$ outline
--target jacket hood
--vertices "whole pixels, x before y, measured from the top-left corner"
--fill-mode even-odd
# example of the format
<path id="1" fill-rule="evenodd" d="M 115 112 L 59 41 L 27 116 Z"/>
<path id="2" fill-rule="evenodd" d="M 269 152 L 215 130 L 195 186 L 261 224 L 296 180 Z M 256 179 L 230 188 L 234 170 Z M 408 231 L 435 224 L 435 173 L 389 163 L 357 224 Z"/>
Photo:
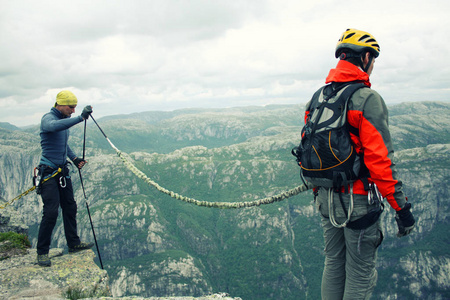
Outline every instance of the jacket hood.
<path id="1" fill-rule="evenodd" d="M 342 82 L 361 81 L 369 87 L 372 86 L 369 79 L 369 75 L 358 67 L 353 64 L 349 62 L 344 60 L 340 60 L 335 68 L 330 70 L 328 75 L 326 79 L 326 83 L 337 82 Z"/>

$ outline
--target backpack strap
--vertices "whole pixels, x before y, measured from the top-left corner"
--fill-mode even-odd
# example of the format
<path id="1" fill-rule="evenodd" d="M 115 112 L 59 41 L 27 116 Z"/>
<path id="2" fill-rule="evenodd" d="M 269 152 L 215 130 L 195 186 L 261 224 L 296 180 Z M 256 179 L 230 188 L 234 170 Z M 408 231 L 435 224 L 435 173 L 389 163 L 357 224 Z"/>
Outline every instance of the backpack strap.
<path id="1" fill-rule="evenodd" d="M 346 86 L 348 86 L 343 92 L 340 97 L 341 97 L 344 99 L 349 99 L 355 91 L 359 89 L 365 87 L 369 87 L 363 83 L 352 83 L 348 85 Z"/>
<path id="2" fill-rule="evenodd" d="M 311 112 L 316 109 L 320 106 L 320 103 L 318 101 L 320 95 L 326 86 L 327 85 L 323 86 L 314 93 L 311 99 L 308 109 Z"/>
<path id="3" fill-rule="evenodd" d="M 336 89 L 330 94 L 325 97 L 323 102 L 319 103 L 318 98 L 320 95 L 319 91 L 320 91 L 328 86 L 325 86 L 314 94 L 313 98 L 315 103 L 311 103 L 310 107 L 312 112 L 312 108 L 319 108 L 319 113 L 316 121 L 312 128 L 313 132 L 318 129 L 326 127 L 333 123 L 341 116 L 344 111 L 347 111 L 348 101 L 352 95 L 357 89 L 362 88 L 367 86 L 363 83 L 349 83 L 343 85 Z M 333 112 L 333 116 L 326 121 L 319 124 L 317 121 L 320 120 L 320 116 L 322 115 L 322 111 L 327 108 Z M 340 90 L 344 90 L 339 96 L 332 104 L 327 101 L 337 94 Z"/>
<path id="4" fill-rule="evenodd" d="M 336 94 L 342 89 L 346 88 L 342 95 L 343 99 L 347 99 L 348 98 L 358 89 L 364 87 L 368 87 L 363 83 L 349 83 L 341 86 L 333 91 L 330 95 L 326 96 L 326 100 L 330 99 L 330 98 Z M 324 89 L 330 85 L 330 84 L 323 86 L 316 91 L 313 95 L 309 104 L 308 109 L 311 112 L 316 109 L 322 104 L 318 102 L 320 95 Z"/>

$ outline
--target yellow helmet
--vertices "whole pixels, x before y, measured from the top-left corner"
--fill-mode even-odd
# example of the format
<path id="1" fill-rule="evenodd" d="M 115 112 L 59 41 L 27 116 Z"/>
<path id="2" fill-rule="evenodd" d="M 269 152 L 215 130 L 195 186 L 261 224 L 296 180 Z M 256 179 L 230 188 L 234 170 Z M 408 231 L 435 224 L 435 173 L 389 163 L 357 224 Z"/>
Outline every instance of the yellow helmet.
<path id="1" fill-rule="evenodd" d="M 335 55 L 337 59 L 345 49 L 349 49 L 357 53 L 360 53 L 364 51 L 369 51 L 373 54 L 375 58 L 379 56 L 380 50 L 380 46 L 372 35 L 366 32 L 360 30 L 354 29 L 347 29 L 342 35 L 338 42 L 336 48 Z"/>

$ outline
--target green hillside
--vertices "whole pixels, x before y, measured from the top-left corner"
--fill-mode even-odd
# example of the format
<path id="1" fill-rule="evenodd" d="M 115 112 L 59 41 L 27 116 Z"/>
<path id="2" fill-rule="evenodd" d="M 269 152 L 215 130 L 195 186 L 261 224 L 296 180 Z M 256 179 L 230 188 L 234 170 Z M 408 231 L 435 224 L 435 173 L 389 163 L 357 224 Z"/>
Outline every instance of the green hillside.
<path id="1" fill-rule="evenodd" d="M 319 299 L 323 257 L 322 228 L 310 191 L 273 204 L 241 209 L 217 209 L 201 207 L 179 201 L 157 191 L 129 171 L 93 123 L 89 121 L 86 153 L 89 163 L 83 170 L 83 177 L 104 265 L 110 277 L 112 290 L 115 296 L 198 296 L 214 292 L 223 292 L 244 299 Z M 165 114 L 145 113 L 104 118 L 97 121 L 114 145 L 128 154 L 135 166 L 166 189 L 197 199 L 211 201 L 250 201 L 277 194 L 300 185 L 299 170 L 290 151 L 298 143 L 302 117 L 301 106 L 272 106 L 215 110 L 181 111 Z M 373 299 L 448 299 L 450 284 L 446 269 L 450 262 L 448 246 L 449 204 L 449 103 L 422 102 L 402 104 L 390 107 L 390 125 L 395 146 L 398 171 L 418 222 L 417 229 L 412 235 L 401 239 L 395 237 L 396 227 L 392 210 L 387 209 L 382 218 L 385 239 L 379 250 L 378 268 L 379 278 Z M 0 130 L 0 178 L 1 196 L 7 200 L 31 183 L 28 173 L 39 156 L 37 128 L 20 131 Z M 30 228 L 29 239 L 35 248 L 40 207 L 38 197 L 34 195 L 14 205 Z M 79 205 L 79 231 L 83 239 L 93 239 L 77 174 L 73 173 L 74 189 Z M 77 152 L 82 151 L 82 125 L 72 129 L 71 148 Z M 65 247 L 63 230 L 60 224 L 54 234 L 53 246 Z M 10 178 L 5 174 L 17 174 L 18 168 L 23 175 Z"/>

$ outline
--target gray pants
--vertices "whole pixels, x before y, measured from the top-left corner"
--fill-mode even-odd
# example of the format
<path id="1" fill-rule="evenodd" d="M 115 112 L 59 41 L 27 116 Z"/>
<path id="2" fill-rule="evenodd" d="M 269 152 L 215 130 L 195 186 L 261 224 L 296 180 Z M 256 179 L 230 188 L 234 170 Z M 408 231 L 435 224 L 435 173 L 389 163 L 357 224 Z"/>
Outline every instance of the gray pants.
<path id="1" fill-rule="evenodd" d="M 325 262 L 321 287 L 322 299 L 330 300 L 339 299 L 369 299 L 376 284 L 377 278 L 377 272 L 375 268 L 377 255 L 377 248 L 380 244 L 382 240 L 382 236 L 380 224 L 380 220 L 371 226 L 364 229 L 336 228 L 330 223 L 329 216 L 327 191 L 321 188 L 317 199 L 317 205 L 322 219 L 322 223 L 325 245 Z M 358 195 L 354 195 L 354 209 L 351 220 L 355 220 L 365 215 L 371 207 L 368 205 L 367 196 Z M 341 223 L 345 221 L 346 217 L 339 198 L 339 194 L 334 193 L 334 210 L 337 222 Z M 349 198 L 349 194 L 341 194 L 345 209 L 348 209 Z"/>

